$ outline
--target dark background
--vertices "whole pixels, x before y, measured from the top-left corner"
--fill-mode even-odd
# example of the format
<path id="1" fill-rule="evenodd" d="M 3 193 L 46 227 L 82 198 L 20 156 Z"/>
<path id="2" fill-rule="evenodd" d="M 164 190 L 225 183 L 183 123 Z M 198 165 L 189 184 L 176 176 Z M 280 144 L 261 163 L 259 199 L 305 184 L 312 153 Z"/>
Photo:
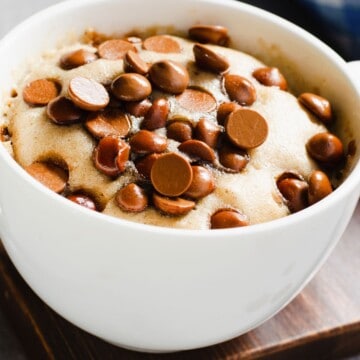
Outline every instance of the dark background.
<path id="1" fill-rule="evenodd" d="M 262 8 L 280 16 L 300 26 L 319 38 L 342 56 L 346 61 L 356 60 L 360 60 L 360 34 L 357 34 L 357 43 L 355 46 L 355 42 L 344 42 L 338 39 L 339 30 L 336 30 L 336 24 L 327 22 L 309 7 L 301 0 L 242 0 L 242 2 L 247 3 Z M 357 14 L 359 24 L 360 22 L 360 9 Z M 359 6 L 360 8 L 360 0 L 358 0 Z"/>

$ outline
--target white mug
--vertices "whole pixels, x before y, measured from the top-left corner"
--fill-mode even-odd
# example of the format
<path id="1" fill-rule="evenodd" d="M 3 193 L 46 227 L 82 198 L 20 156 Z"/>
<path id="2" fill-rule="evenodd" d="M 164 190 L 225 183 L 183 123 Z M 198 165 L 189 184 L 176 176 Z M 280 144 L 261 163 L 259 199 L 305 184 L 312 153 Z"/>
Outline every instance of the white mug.
<path id="1" fill-rule="evenodd" d="M 357 147 L 354 164 L 344 183 L 324 200 L 300 212 L 284 218 L 244 228 L 198 231 L 156 227 L 123 220 L 90 211 L 74 204 L 44 187 L 24 171 L 0 145 L 0 232 L 5 248 L 20 273 L 36 293 L 59 314 L 81 328 L 114 344 L 133 349 L 156 352 L 176 351 L 206 346 L 233 338 L 257 326 L 272 316 L 296 296 L 324 262 L 342 234 L 352 215 L 360 194 L 360 165 L 359 161 L 360 137 L 360 97 L 354 79 L 360 71 L 359 63 L 349 65 L 323 43 L 300 28 L 278 17 L 240 2 L 225 0 L 98 0 L 76 1 L 71 0 L 54 6 L 33 16 L 10 32 L 0 43 L 0 75 L 2 92 L 9 91 L 13 82 L 13 72 L 28 59 L 54 47 L 68 33 L 80 34 L 89 26 L 105 33 L 124 33 L 136 27 L 170 25 L 183 31 L 196 23 L 224 25 L 228 28 L 235 47 L 258 56 L 271 64 L 280 63 L 281 69 L 299 91 L 320 88 L 321 94 L 329 99 L 351 131 Z"/>

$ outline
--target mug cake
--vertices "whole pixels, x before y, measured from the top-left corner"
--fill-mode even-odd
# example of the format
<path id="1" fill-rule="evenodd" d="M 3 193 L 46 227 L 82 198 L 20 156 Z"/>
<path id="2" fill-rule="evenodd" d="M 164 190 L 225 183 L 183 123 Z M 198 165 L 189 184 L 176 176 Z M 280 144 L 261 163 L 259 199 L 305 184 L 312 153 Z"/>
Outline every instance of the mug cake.
<path id="1" fill-rule="evenodd" d="M 245 226 L 270 221 L 301 210 L 319 201 L 333 191 L 335 184 L 332 180 L 333 173 L 344 166 L 346 158 L 342 142 L 331 130 L 335 117 L 328 99 L 311 92 L 294 95 L 280 69 L 266 64 L 248 54 L 231 48 L 231 41 L 227 28 L 220 26 L 196 24 L 190 28 L 187 35 L 130 33 L 120 37 L 106 36 L 90 31 L 73 43 L 52 49 L 33 61 L 15 86 L 2 120 L 2 139 L 20 165 L 29 173 L 49 188 L 81 206 L 113 216 L 146 224 L 187 229 L 213 229 Z"/>

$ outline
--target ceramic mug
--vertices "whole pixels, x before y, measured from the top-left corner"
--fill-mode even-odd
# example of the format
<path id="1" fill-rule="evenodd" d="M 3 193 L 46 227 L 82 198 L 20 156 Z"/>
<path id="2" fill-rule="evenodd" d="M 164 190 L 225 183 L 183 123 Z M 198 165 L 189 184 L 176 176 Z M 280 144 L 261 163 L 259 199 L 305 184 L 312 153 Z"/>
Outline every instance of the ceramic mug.
<path id="1" fill-rule="evenodd" d="M 156 227 L 122 220 L 84 209 L 53 193 L 30 177 L 0 145 L 0 224 L 1 238 L 10 257 L 25 280 L 46 303 L 62 316 L 86 331 L 117 345 L 137 350 L 163 352 L 202 347 L 233 338 L 257 326 L 280 310 L 301 290 L 323 263 L 346 228 L 358 200 L 360 191 L 360 166 L 359 162 L 360 136 L 360 96 L 355 84 L 355 74 L 360 68 L 359 64 L 349 65 L 327 46 L 302 29 L 278 17 L 251 6 L 228 0 L 151 0 L 89 0 L 64 2 L 39 13 L 18 26 L 0 42 L 0 66 L 1 92 L 11 89 L 14 69 L 19 69 L 26 60 L 54 47 L 67 33 L 80 34 L 90 26 L 104 33 L 124 33 L 134 28 L 162 25 L 184 30 L 197 23 L 220 24 L 228 28 L 235 47 L 255 55 L 270 64 L 277 64 L 297 91 L 317 90 L 331 101 L 341 122 L 340 136 L 346 140 L 354 140 L 358 149 L 347 178 L 339 188 L 322 201 L 296 214 L 267 223 L 242 228 L 198 231 Z"/>

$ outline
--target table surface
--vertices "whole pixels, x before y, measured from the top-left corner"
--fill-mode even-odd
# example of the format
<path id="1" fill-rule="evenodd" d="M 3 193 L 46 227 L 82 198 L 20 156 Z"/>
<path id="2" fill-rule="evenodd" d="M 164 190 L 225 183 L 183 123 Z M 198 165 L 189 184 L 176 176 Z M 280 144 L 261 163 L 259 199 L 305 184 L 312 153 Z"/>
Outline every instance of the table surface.
<path id="1" fill-rule="evenodd" d="M 360 359 L 360 345 L 360 286 L 355 285 L 360 277 L 360 204 L 347 230 L 332 255 L 318 274 L 296 299 L 287 306 L 283 311 L 255 330 L 236 339 L 204 349 L 162 356 L 166 359 L 254 359 L 294 359 L 343 358 L 350 355 Z M 135 353 L 114 347 L 80 330 L 58 316 L 41 301 L 25 284 L 12 265 L 4 251 L 0 247 L 0 359 L 18 360 L 39 358 L 58 359 L 116 359 L 120 358 L 133 359 L 155 359 L 159 356 Z M 346 59 L 346 50 L 334 42 L 326 29 L 301 6 L 301 1 L 290 0 L 286 2 L 279 0 L 254 1 L 244 1 L 276 13 L 302 26 L 332 46 Z M 0 0 L 0 38 L 13 26 L 33 13 L 58 1 L 54 0 Z"/>

